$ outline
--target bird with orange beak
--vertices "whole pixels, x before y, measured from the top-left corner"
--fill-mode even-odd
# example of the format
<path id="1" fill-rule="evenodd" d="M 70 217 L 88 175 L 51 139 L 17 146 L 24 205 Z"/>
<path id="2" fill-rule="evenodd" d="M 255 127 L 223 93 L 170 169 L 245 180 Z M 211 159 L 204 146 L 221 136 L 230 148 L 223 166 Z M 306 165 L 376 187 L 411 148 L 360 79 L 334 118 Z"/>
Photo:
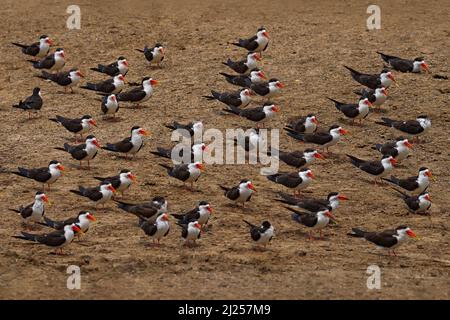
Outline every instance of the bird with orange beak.
<path id="1" fill-rule="evenodd" d="M 186 224 L 184 224 L 177 222 L 177 225 L 181 227 L 182 231 L 181 235 L 184 240 L 184 246 L 186 247 L 195 246 L 196 244 L 196 240 L 200 238 L 201 236 L 201 224 L 196 221 L 193 221 Z"/>
<path id="2" fill-rule="evenodd" d="M 112 185 L 116 190 L 116 191 L 121 193 L 122 197 L 124 196 L 124 192 L 129 189 L 132 184 L 137 181 L 137 176 L 129 170 L 127 169 L 121 169 L 118 175 L 108 177 L 104 177 L 94 176 L 94 178 L 103 182 L 110 182 Z"/>
<path id="3" fill-rule="evenodd" d="M 153 88 L 158 84 L 158 80 L 148 77 L 144 77 L 141 82 L 141 86 L 133 89 L 129 91 L 119 93 L 117 96 L 118 101 L 130 102 L 134 103 L 136 108 L 140 108 L 140 104 L 148 100 L 152 96 L 153 92 Z"/>
<path id="4" fill-rule="evenodd" d="M 199 162 L 195 162 L 193 163 L 176 165 L 173 167 L 164 164 L 160 164 L 160 166 L 166 169 L 169 176 L 181 181 L 185 184 L 186 183 L 190 183 L 190 189 L 193 190 L 193 183 L 197 181 L 200 178 L 202 171 L 206 170 L 203 164 Z"/>
<path id="5" fill-rule="evenodd" d="M 278 95 L 281 93 L 281 89 L 284 88 L 284 84 L 282 82 L 275 78 L 271 78 L 268 82 L 253 84 L 250 87 L 256 94 L 267 99 L 268 100 L 273 97 Z"/>
<path id="6" fill-rule="evenodd" d="M 384 180 L 394 184 L 412 193 L 416 194 L 420 194 L 427 190 L 429 186 L 429 181 L 432 176 L 431 171 L 426 167 L 420 167 L 419 171 L 417 176 L 412 176 L 404 179 L 400 179 L 393 176 L 389 178 Z"/>
<path id="7" fill-rule="evenodd" d="M 112 152 L 125 154 L 125 158 L 127 159 L 129 154 L 133 157 L 140 151 L 143 145 L 143 136 L 148 136 L 149 132 L 139 126 L 135 126 L 131 128 L 131 136 L 124 139 L 118 142 L 114 143 L 107 143 L 102 149 Z"/>
<path id="8" fill-rule="evenodd" d="M 245 202 L 251 201 L 250 200 L 254 192 L 256 192 L 256 189 L 251 181 L 247 179 L 244 179 L 240 181 L 239 185 L 231 187 L 231 188 L 220 185 L 219 186 L 221 189 L 225 191 L 224 194 L 227 198 L 233 201 L 237 204 L 242 204 L 242 208 L 246 207 L 245 206 Z"/>
<path id="9" fill-rule="evenodd" d="M 71 91 L 74 94 L 73 87 L 77 86 L 80 81 L 84 76 L 79 69 L 73 68 L 72 70 L 55 73 L 50 73 L 42 70 L 42 74 L 38 76 L 39 78 L 51 81 L 63 87 L 66 93 L 69 87 Z"/>
<path id="10" fill-rule="evenodd" d="M 429 69 L 429 65 L 425 62 L 423 57 L 418 57 L 413 60 L 406 59 L 395 56 L 385 54 L 377 51 L 377 52 L 386 63 L 393 69 L 397 71 L 404 72 L 420 73 L 422 70 L 430 73 Z"/>
<path id="11" fill-rule="evenodd" d="M 169 217 L 168 213 L 163 213 L 157 217 L 155 222 L 148 221 L 143 217 L 139 215 L 139 226 L 144 232 L 148 236 L 153 239 L 153 244 L 157 243 L 158 247 L 160 245 L 160 241 L 163 237 L 167 236 L 170 230 Z"/>
<path id="12" fill-rule="evenodd" d="M 46 183 L 50 192 L 50 185 L 56 182 L 62 174 L 65 169 L 59 161 L 53 160 L 49 163 L 48 167 L 27 169 L 22 167 L 18 167 L 18 171 L 11 172 L 14 174 L 19 176 L 28 178 L 34 180 L 43 184 L 42 189 L 44 192 Z"/>
<path id="13" fill-rule="evenodd" d="M 89 115 L 85 115 L 80 118 L 67 118 L 62 116 L 56 115 L 55 118 L 48 119 L 61 125 L 68 131 L 74 134 L 75 136 L 76 143 L 80 142 L 78 141 L 78 134 L 82 140 L 83 138 L 83 134 L 88 133 L 92 128 L 97 126 L 96 121 Z"/>
<path id="14" fill-rule="evenodd" d="M 331 220 L 336 220 L 331 212 L 331 208 L 324 207 L 319 209 L 319 211 L 315 212 L 302 212 L 292 208 L 286 207 L 285 208 L 292 212 L 291 216 L 292 220 L 297 222 L 310 229 L 309 234 L 309 240 L 313 240 L 312 231 L 315 230 L 319 230 L 320 238 L 323 239 L 323 229 L 329 224 Z"/>
<path id="15" fill-rule="evenodd" d="M 35 58 L 43 58 L 48 55 L 48 54 L 50 50 L 50 46 L 54 44 L 53 40 L 46 35 L 41 35 L 39 38 L 39 42 L 36 42 L 29 45 L 22 44 L 13 42 L 12 44 L 21 48 L 23 54 L 29 55 Z"/>
<path id="16" fill-rule="evenodd" d="M 395 249 L 405 242 L 405 240 L 409 237 L 414 239 L 418 239 L 415 233 L 407 226 L 402 225 L 393 230 L 387 230 L 380 232 L 372 232 L 364 231 L 360 229 L 356 228 L 352 228 L 352 232 L 347 234 L 353 237 L 362 238 L 374 244 L 383 249 L 388 250 L 390 256 L 392 254 L 396 257 Z"/>
<path id="17" fill-rule="evenodd" d="M 33 203 L 25 206 L 21 206 L 17 209 L 8 209 L 11 211 L 16 212 L 23 218 L 25 225 L 29 222 L 40 222 L 44 216 L 45 212 L 45 203 L 49 204 L 49 200 L 47 196 L 44 192 L 38 191 L 35 195 L 35 199 Z"/>
<path id="18" fill-rule="evenodd" d="M 77 145 L 72 145 L 65 143 L 63 148 L 59 147 L 55 148 L 56 150 L 60 150 L 68 152 L 72 157 L 74 159 L 78 160 L 80 164 L 80 169 L 82 169 L 82 162 L 87 161 L 88 166 L 88 170 L 90 170 L 90 161 L 94 159 L 98 153 L 98 149 L 101 147 L 96 137 L 92 135 L 86 137 L 85 143 Z"/>
<path id="19" fill-rule="evenodd" d="M 12 236 L 15 238 L 30 241 L 36 242 L 50 247 L 56 248 L 56 254 L 63 254 L 63 248 L 70 244 L 73 240 L 76 233 L 82 233 L 81 228 L 75 224 L 67 225 L 61 230 L 57 230 L 53 232 L 46 234 L 33 234 L 22 232 L 20 236 Z"/>
<path id="20" fill-rule="evenodd" d="M 268 46 L 269 40 L 269 35 L 265 27 L 260 27 L 257 31 L 256 35 L 246 39 L 239 39 L 237 43 L 231 43 L 236 46 L 244 48 L 249 51 L 253 52 L 257 52 L 261 54 L 262 56 L 262 52 L 266 50 Z"/>
<path id="21" fill-rule="evenodd" d="M 300 196 L 300 190 L 305 189 L 312 181 L 315 177 L 311 169 L 305 168 L 301 168 L 299 172 L 285 173 L 278 173 L 266 176 L 269 180 L 282 185 L 286 187 L 294 190 L 294 196 Z"/>
<path id="22" fill-rule="evenodd" d="M 80 211 L 76 217 L 72 217 L 65 220 L 58 221 L 45 217 L 44 218 L 45 223 L 39 223 L 42 225 L 52 228 L 56 230 L 63 230 L 65 226 L 75 224 L 80 228 L 82 232 L 77 234 L 78 239 L 80 240 L 82 234 L 86 233 L 90 229 L 91 223 L 97 222 L 94 215 L 88 211 Z"/>
<path id="23" fill-rule="evenodd" d="M 261 55 L 256 52 L 248 52 L 247 57 L 244 59 L 236 61 L 229 59 L 225 62 L 221 63 L 227 66 L 236 72 L 240 74 L 246 75 L 250 74 L 251 71 L 258 67 L 257 62 L 262 60 L 261 59 Z"/>
<path id="24" fill-rule="evenodd" d="M 79 186 L 78 190 L 70 190 L 70 192 L 89 199 L 90 201 L 94 202 L 96 207 L 100 204 L 104 205 L 107 202 L 111 199 L 113 195 L 116 191 L 115 189 L 109 181 L 105 181 L 100 184 L 100 186 L 88 188 L 81 186 Z"/>
<path id="25" fill-rule="evenodd" d="M 98 66 L 90 69 L 91 70 L 109 75 L 109 76 L 113 77 L 117 75 L 121 74 L 124 76 L 126 75 L 129 69 L 129 64 L 126 58 L 122 56 L 121 56 L 114 62 L 106 65 L 98 64 Z"/>

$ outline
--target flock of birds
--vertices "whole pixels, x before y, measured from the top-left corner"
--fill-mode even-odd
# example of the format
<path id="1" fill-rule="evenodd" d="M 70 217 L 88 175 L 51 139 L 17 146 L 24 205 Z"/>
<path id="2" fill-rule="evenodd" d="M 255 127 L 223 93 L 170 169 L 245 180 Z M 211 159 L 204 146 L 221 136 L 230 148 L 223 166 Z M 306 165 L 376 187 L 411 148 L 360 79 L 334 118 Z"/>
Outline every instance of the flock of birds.
<path id="1" fill-rule="evenodd" d="M 295 168 L 295 172 L 282 172 L 267 175 L 268 180 L 292 190 L 293 195 L 280 191 L 278 200 L 292 213 L 292 219 L 309 230 L 309 239 L 314 239 L 311 231 L 318 231 L 322 239 L 324 228 L 336 222 L 334 215 L 341 201 L 348 199 L 342 193 L 332 192 L 324 199 L 311 198 L 300 194 L 315 178 L 312 170 L 306 167 L 316 159 L 323 159 L 330 154 L 329 148 L 337 144 L 347 132 L 342 126 L 333 124 L 326 130 L 319 128 L 316 114 L 307 114 L 291 119 L 284 129 L 289 137 L 295 140 L 318 146 L 300 151 L 278 150 L 276 157 L 285 164 Z M 253 37 L 232 44 L 248 51 L 244 59 L 236 61 L 229 59 L 224 64 L 236 74 L 220 73 L 228 83 L 240 87 L 238 91 L 226 92 L 211 91 L 211 95 L 203 96 L 210 101 L 218 101 L 225 106 L 223 111 L 255 123 L 257 127 L 245 138 L 245 143 L 239 146 L 249 152 L 261 142 L 260 127 L 277 115 L 281 108 L 271 100 L 282 92 L 284 84 L 276 78 L 267 79 L 265 73 L 257 67 L 269 43 L 269 34 L 262 26 Z M 431 196 L 427 191 L 431 174 L 428 168 L 420 167 L 417 176 L 401 178 L 390 175 L 396 165 L 408 157 L 414 141 L 419 143 L 419 137 L 430 129 L 432 121 L 425 115 L 418 115 L 415 119 L 399 120 L 383 117 L 376 124 L 392 128 L 401 134 L 397 139 L 373 146 L 382 155 L 376 160 L 364 160 L 348 154 L 349 163 L 374 178 L 374 182 L 382 184 L 390 183 L 411 212 L 426 214 L 431 205 Z M 77 236 L 87 232 L 95 218 L 90 211 L 82 211 L 76 216 L 63 221 L 55 221 L 45 216 L 45 203 L 49 202 L 45 189 L 46 184 L 49 190 L 62 174 L 64 167 L 59 161 L 52 160 L 46 168 L 20 168 L 12 173 L 42 183 L 42 190 L 37 192 L 33 203 L 13 210 L 19 213 L 27 227 L 34 222 L 56 230 L 52 232 L 43 234 L 23 232 L 17 238 L 37 242 L 57 249 L 57 254 Z M 136 175 L 129 170 L 124 169 L 114 176 L 94 178 L 100 181 L 100 185 L 93 187 L 80 186 L 70 192 L 88 199 L 97 207 L 114 200 L 119 208 L 138 217 L 138 224 L 145 234 L 158 244 L 169 232 L 170 226 L 167 201 L 164 197 L 158 196 L 145 203 L 131 203 L 119 200 L 115 193 L 119 191 L 123 195 L 136 180 Z M 410 60 L 379 53 L 385 64 L 380 74 L 365 74 L 346 66 L 354 80 L 366 88 L 355 90 L 359 97 L 356 103 L 339 101 L 329 98 L 339 112 L 353 124 L 356 119 L 361 125 L 373 107 L 378 108 L 387 101 L 388 89 L 396 81 L 392 71 L 416 73 L 428 70 L 428 64 L 421 58 Z M 101 146 L 96 137 L 90 134 L 83 138 L 96 125 L 96 121 L 88 114 L 74 119 L 57 115 L 50 119 L 72 133 L 79 144 L 66 143 L 56 149 L 67 153 L 82 166 L 84 161 L 88 168 L 100 149 L 120 154 L 125 158 L 134 157 L 142 148 L 147 131 L 139 126 L 132 127 L 130 136 L 122 140 Z M 129 65 L 125 57 L 119 57 L 115 62 L 105 65 L 100 64 L 90 70 L 110 76 L 108 80 L 97 83 L 87 83 L 80 88 L 92 91 L 102 96 L 100 106 L 105 117 L 115 117 L 121 102 L 132 102 L 137 108 L 152 96 L 157 80 L 145 76 L 140 84 L 130 83 L 134 88 L 123 92 Z M 50 48 L 54 41 L 43 34 L 38 42 L 30 45 L 12 43 L 21 48 L 24 54 L 34 57 L 30 62 L 35 69 L 41 70 L 39 77 L 73 91 L 84 76 L 77 68 L 61 71 L 66 64 L 64 50 L 59 48 L 50 54 Z M 190 185 L 191 190 L 205 168 L 201 160 L 203 153 L 208 151 L 207 145 L 192 138 L 203 129 L 203 122 L 197 121 L 186 124 L 174 122 L 165 126 L 171 130 L 181 130 L 191 137 L 190 162 L 170 165 L 160 164 L 167 172 L 168 176 Z M 207 225 L 212 212 L 211 203 L 202 200 L 194 209 L 182 214 L 170 214 L 176 219 L 186 246 L 194 245 L 202 232 L 207 232 Z M 362 238 L 388 250 L 390 254 L 409 237 L 418 238 L 408 226 L 402 225 L 390 230 L 369 232 L 354 227 L 348 235 Z M 226 198 L 244 207 L 256 190 L 251 180 L 245 179 L 235 186 L 220 186 Z M 251 238 L 259 248 L 265 247 L 274 235 L 274 226 L 268 221 L 263 221 L 259 226 L 244 220 L 249 226 Z M 39 88 L 35 88 L 32 95 L 12 107 L 28 111 L 29 115 L 40 110 L 43 104 Z M 166 49 L 159 43 L 152 48 L 138 49 L 150 63 L 162 64 Z M 160 157 L 171 159 L 172 148 L 159 148 L 151 153 Z M 262 106 L 253 108 L 247 107 L 255 95 L 261 96 L 265 100 Z"/>

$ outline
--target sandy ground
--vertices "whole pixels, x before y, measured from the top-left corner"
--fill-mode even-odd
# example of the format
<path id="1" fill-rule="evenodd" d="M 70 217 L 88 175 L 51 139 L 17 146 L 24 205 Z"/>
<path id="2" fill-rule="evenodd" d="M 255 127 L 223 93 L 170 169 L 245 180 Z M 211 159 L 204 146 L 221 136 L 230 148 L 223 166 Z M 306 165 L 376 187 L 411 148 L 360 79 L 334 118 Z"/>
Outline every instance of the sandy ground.
<path id="1" fill-rule="evenodd" d="M 1 1 L 3 24 L 0 34 L 3 51 L 0 63 L 0 161 L 1 167 L 0 298 L 101 299 L 106 298 L 129 299 L 249 299 L 384 299 L 401 298 L 448 299 L 450 283 L 449 206 L 449 111 L 449 81 L 433 79 L 429 74 L 397 74 L 400 87 L 391 89 L 386 114 L 394 118 L 412 118 L 425 112 L 433 119 L 432 131 L 425 137 L 426 143 L 415 146 L 413 156 L 394 172 L 401 177 L 415 174 L 419 166 L 429 166 L 436 177 L 430 188 L 433 199 L 432 225 L 427 217 L 406 214 L 403 204 L 388 187 L 375 186 L 345 160 L 346 153 L 369 159 L 380 156 L 370 146 L 397 136 L 393 131 L 375 124 L 381 115 L 373 112 L 362 127 L 349 125 L 324 97 L 330 96 L 343 100 L 356 99 L 351 91 L 358 87 L 341 65 L 348 64 L 362 70 L 378 72 L 383 65 L 375 50 L 408 57 L 425 56 L 433 73 L 449 75 L 449 57 L 450 31 L 448 21 L 450 10 L 448 1 L 378 1 L 382 11 L 382 30 L 367 32 L 365 26 L 367 2 L 345 1 L 189 1 L 189 6 L 183 1 L 76 1 L 82 11 L 82 30 L 66 30 L 66 8 L 73 1 Z M 269 182 L 259 174 L 260 166 L 210 165 L 198 184 L 200 192 L 186 192 L 177 181 L 169 180 L 157 163 L 165 162 L 149 154 L 156 146 L 170 146 L 170 132 L 162 125 L 175 119 L 181 121 L 202 120 L 207 128 L 250 127 L 250 123 L 236 117 L 221 115 L 219 103 L 207 102 L 201 97 L 212 89 L 233 90 L 217 73 L 227 69 L 220 64 L 228 57 L 239 58 L 245 52 L 226 43 L 253 33 L 261 25 L 266 26 L 272 38 L 262 64 L 264 72 L 287 83 L 283 93 L 276 101 L 282 108 L 281 114 L 268 125 L 280 129 L 289 117 L 315 112 L 322 126 L 340 123 L 352 133 L 335 149 L 336 155 L 325 161 L 317 161 L 311 166 L 317 177 L 308 195 L 321 197 L 332 191 L 340 191 L 352 198 L 335 212 L 340 225 L 327 229 L 326 240 L 309 242 L 303 228 L 291 221 L 286 210 L 271 200 L 282 188 Z M 152 248 L 134 219 L 108 204 L 106 210 L 95 212 L 99 221 L 82 242 L 70 245 L 67 256 L 52 256 L 50 249 L 11 238 L 22 230 L 21 220 L 6 209 L 30 202 L 39 185 L 6 172 L 20 165 L 28 167 L 44 166 L 55 157 L 69 169 L 48 195 L 54 204 L 45 213 L 52 218 L 66 218 L 91 205 L 68 191 L 79 184 L 96 185 L 93 175 L 110 175 L 125 167 L 136 172 L 140 180 L 125 197 L 130 201 L 141 201 L 161 194 L 168 198 L 171 212 L 189 209 L 200 200 L 210 200 L 215 209 L 211 230 L 204 234 L 197 249 L 183 250 L 179 229 L 174 225 L 162 248 Z M 54 85 L 35 78 L 36 73 L 10 41 L 32 42 L 42 33 L 50 35 L 67 53 L 67 67 L 79 66 L 91 81 L 105 78 L 89 70 L 95 63 L 112 61 L 120 55 L 126 56 L 131 64 L 128 80 L 137 81 L 147 74 L 161 81 L 146 108 L 137 110 L 123 108 L 118 112 L 122 121 L 113 123 L 101 120 L 99 103 L 93 93 L 77 89 L 75 94 L 64 94 Z M 75 161 L 53 148 L 71 139 L 71 135 L 47 119 L 57 114 L 76 117 L 87 113 L 96 116 L 100 125 L 94 132 L 102 144 L 127 136 L 132 125 L 140 125 L 152 132 L 136 161 L 126 161 L 100 151 L 91 171 L 77 169 Z M 352 226 L 376 230 L 394 227 L 406 223 L 422 238 L 419 242 L 410 241 L 398 250 L 399 257 L 391 258 L 367 243 L 345 236 Z M 246 210 L 230 206 L 217 184 L 233 185 L 243 178 L 251 178 L 258 190 Z M 266 252 L 254 252 L 243 218 L 256 222 L 268 219 L 276 227 L 276 236 Z M 12 104 L 27 96 L 35 85 L 41 85 L 45 102 L 40 118 L 29 120 L 26 114 L 11 108 Z M 168 48 L 163 69 L 148 67 L 141 54 L 133 50 L 160 41 Z M 66 268 L 70 265 L 81 266 L 82 290 L 68 290 Z M 381 267 L 382 285 L 381 290 L 368 290 L 366 268 L 374 264 Z M 290 150 L 306 147 L 293 142 L 283 133 L 280 146 Z"/>

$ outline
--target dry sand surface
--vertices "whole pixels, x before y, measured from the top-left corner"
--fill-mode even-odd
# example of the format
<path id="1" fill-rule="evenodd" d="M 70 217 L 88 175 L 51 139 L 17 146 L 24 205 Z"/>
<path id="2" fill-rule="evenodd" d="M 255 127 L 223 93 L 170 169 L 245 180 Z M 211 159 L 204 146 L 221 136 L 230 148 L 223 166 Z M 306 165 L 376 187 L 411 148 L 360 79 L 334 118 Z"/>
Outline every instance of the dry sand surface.
<path id="1" fill-rule="evenodd" d="M 81 299 L 104 298 L 127 299 L 250 299 L 382 299 L 403 298 L 448 299 L 450 283 L 449 194 L 449 81 L 434 79 L 433 73 L 449 76 L 449 1 L 378 1 L 382 11 L 382 30 L 366 32 L 367 1 L 180 1 L 76 1 L 82 12 L 81 30 L 66 30 L 66 9 L 73 1 L 1 1 L 3 25 L 0 34 L 3 51 L 0 63 L 0 165 L 0 211 L 2 215 L 0 234 L 0 298 Z M 165 171 L 157 165 L 166 161 L 149 154 L 155 147 L 170 145 L 170 131 L 162 125 L 173 120 L 183 121 L 202 120 L 207 128 L 248 128 L 252 124 L 237 117 L 220 113 L 222 105 L 201 98 L 211 89 L 228 90 L 235 89 L 217 74 L 228 69 L 220 63 L 229 57 L 239 58 L 246 52 L 226 43 L 253 34 L 261 24 L 270 32 L 271 42 L 263 57 L 262 67 L 267 74 L 287 83 L 283 93 L 276 101 L 282 108 L 281 114 L 268 125 L 280 129 L 289 117 L 315 112 L 322 127 L 338 122 L 352 133 L 335 148 L 335 155 L 325 161 L 316 161 L 311 167 L 318 177 L 309 188 L 309 196 L 323 197 L 330 191 L 340 191 L 351 197 L 335 212 L 340 225 L 328 229 L 324 241 L 308 241 L 304 229 L 292 221 L 287 210 L 272 200 L 281 187 L 268 182 L 259 172 L 260 166 L 211 165 L 198 182 L 199 192 L 185 191 L 177 181 L 167 179 Z M 183 249 L 179 230 L 173 223 L 171 232 L 159 249 L 151 247 L 150 242 L 136 226 L 136 220 L 109 203 L 106 210 L 95 212 L 98 222 L 81 242 L 73 242 L 65 256 L 54 256 L 48 248 L 11 238 L 22 230 L 20 218 L 6 209 L 30 202 L 39 185 L 8 173 L 19 165 L 27 167 L 45 166 L 51 159 L 58 159 L 69 169 L 48 195 L 54 204 L 47 208 L 47 217 L 62 219 L 74 215 L 81 209 L 92 209 L 86 201 L 68 192 L 78 185 L 96 185 L 93 175 L 110 175 L 125 167 L 136 172 L 139 180 L 126 196 L 127 201 L 141 201 L 162 194 L 169 200 L 170 213 L 192 208 L 199 200 L 209 200 L 215 208 L 209 231 L 204 234 L 197 249 Z M 369 159 L 380 157 L 370 146 L 394 138 L 397 134 L 375 123 L 383 114 L 373 112 L 362 126 L 350 125 L 324 97 L 331 96 L 341 100 L 355 100 L 352 90 L 358 87 L 341 65 L 345 64 L 370 72 L 379 72 L 382 64 L 376 50 L 408 57 L 425 56 L 433 74 L 396 74 L 400 87 L 391 89 L 386 114 L 394 118 L 410 118 L 426 113 L 431 117 L 433 126 L 424 143 L 415 146 L 412 157 L 394 171 L 400 177 L 416 174 L 419 166 L 429 166 L 436 178 L 429 187 L 433 198 L 431 225 L 428 217 L 406 214 L 405 206 L 388 186 L 376 186 L 346 160 L 346 153 Z M 42 33 L 50 35 L 67 53 L 67 67 L 79 66 L 90 81 L 106 78 L 89 70 L 95 63 L 112 61 L 120 55 L 126 56 L 131 66 L 127 79 L 134 82 L 147 75 L 162 81 L 142 110 L 124 109 L 119 110 L 120 122 L 102 121 L 99 104 L 93 92 L 76 89 L 76 94 L 64 94 L 57 86 L 34 77 L 37 73 L 11 41 L 33 42 Z M 54 149 L 73 137 L 47 118 L 58 114 L 68 116 L 95 115 L 100 125 L 94 132 L 102 144 L 128 135 L 132 125 L 141 125 L 152 133 L 135 161 L 119 159 L 104 151 L 99 152 L 91 171 L 79 170 L 68 155 Z M 421 237 L 421 241 L 409 241 L 398 250 L 398 257 L 392 258 L 365 242 L 345 235 L 353 225 L 375 230 L 395 227 L 406 223 Z M 217 184 L 233 185 L 243 178 L 251 178 L 258 190 L 245 210 L 230 205 Z M 258 223 L 267 218 L 276 227 L 276 236 L 266 252 L 254 252 L 243 218 Z M 41 86 L 45 103 L 40 117 L 28 121 L 27 114 L 11 108 L 12 104 L 29 95 L 36 84 Z M 162 69 L 150 67 L 136 49 L 158 41 L 167 47 L 166 60 Z M 81 265 L 82 290 L 66 289 L 67 265 Z M 374 263 L 382 269 L 382 290 L 368 290 L 366 268 Z M 305 145 L 292 142 L 283 132 L 280 146 L 285 149 L 304 149 Z M 283 165 L 282 170 L 293 170 Z"/>

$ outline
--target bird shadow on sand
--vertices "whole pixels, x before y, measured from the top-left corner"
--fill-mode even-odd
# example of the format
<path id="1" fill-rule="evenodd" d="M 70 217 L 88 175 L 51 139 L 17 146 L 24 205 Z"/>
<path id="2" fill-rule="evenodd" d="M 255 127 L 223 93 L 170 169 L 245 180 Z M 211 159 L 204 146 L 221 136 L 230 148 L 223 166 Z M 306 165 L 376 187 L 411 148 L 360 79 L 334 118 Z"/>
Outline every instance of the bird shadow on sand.
<path id="1" fill-rule="evenodd" d="M 383 108 L 374 108 L 373 110 L 372 108 L 370 112 L 373 113 L 380 114 L 384 114 L 388 113 L 388 110 Z"/>
<path id="2" fill-rule="evenodd" d="M 123 118 L 119 117 L 104 117 L 103 116 L 102 121 L 107 122 L 109 122 L 114 123 L 123 121 Z"/>
<path id="3" fill-rule="evenodd" d="M 28 117 L 23 119 L 18 122 L 22 124 L 23 124 L 34 121 L 35 120 L 39 120 L 41 117 L 41 115 L 36 115 L 38 116 Z"/>

